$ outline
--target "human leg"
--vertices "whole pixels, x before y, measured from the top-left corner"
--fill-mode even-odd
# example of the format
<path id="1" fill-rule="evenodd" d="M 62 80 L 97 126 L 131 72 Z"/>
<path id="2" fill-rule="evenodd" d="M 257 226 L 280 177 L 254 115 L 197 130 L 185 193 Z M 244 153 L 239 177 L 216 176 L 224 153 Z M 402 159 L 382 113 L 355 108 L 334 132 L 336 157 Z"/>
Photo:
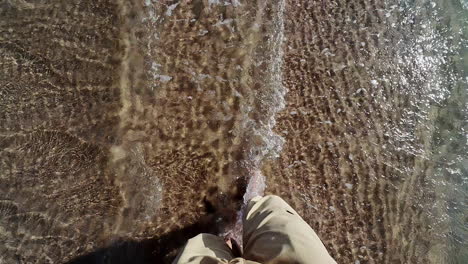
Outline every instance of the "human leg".
<path id="1" fill-rule="evenodd" d="M 255 197 L 250 201 L 245 215 L 243 241 L 244 239 L 244 258 L 250 260 L 265 263 L 327 263 L 336 263 L 328 253 L 325 247 L 317 235 L 313 230 L 297 213 L 294 209 L 278 196 L 269 195 L 264 197 Z"/>
<path id="2" fill-rule="evenodd" d="M 228 263 L 233 257 L 230 248 L 226 244 L 222 238 L 211 234 L 200 234 L 195 237 L 189 240 L 172 264 L 199 264 L 197 263 L 209 264 Z"/>

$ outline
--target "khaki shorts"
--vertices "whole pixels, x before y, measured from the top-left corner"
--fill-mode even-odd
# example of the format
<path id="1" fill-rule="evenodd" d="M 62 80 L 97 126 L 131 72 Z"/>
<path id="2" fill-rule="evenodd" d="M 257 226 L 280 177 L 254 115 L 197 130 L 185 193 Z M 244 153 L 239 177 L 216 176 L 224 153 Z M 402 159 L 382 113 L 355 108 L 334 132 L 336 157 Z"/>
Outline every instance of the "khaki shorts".
<path id="1" fill-rule="evenodd" d="M 172 264 L 180 264 L 192 263 L 209 264 L 227 263 L 231 264 L 248 263 L 301 263 L 327 264 L 336 263 L 328 253 L 325 247 L 315 232 L 284 200 L 277 196 L 270 195 L 263 197 L 255 197 L 249 202 L 243 224 L 243 239 L 244 243 L 243 252 L 243 258 L 234 258 L 230 249 L 225 243 L 223 238 L 209 234 L 201 234 L 189 240 Z"/>

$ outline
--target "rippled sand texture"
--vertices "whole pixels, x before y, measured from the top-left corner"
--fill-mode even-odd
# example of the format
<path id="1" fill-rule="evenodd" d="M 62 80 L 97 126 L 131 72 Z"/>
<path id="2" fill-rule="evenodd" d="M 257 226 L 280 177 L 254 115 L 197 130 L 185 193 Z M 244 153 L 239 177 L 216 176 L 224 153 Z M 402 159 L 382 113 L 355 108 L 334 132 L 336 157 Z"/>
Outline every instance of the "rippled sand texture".
<path id="1" fill-rule="evenodd" d="M 149 239 L 191 226 L 203 216 L 222 222 L 233 221 L 242 200 L 249 174 L 261 167 L 270 192 L 281 195 L 293 205 L 316 230 L 339 263 L 444 263 L 437 258 L 444 249 L 445 236 L 437 234 L 446 227 L 444 221 L 427 223 L 443 214 L 437 210 L 427 212 L 435 197 L 429 176 L 433 168 L 427 155 L 433 130 L 429 106 L 439 99 L 430 97 L 445 84 L 439 78 L 446 44 L 430 34 L 434 26 L 422 24 L 422 19 L 431 15 L 431 6 L 418 12 L 389 1 L 239 1 L 235 0 L 153 1 L 54 1 L 3 1 L 0 7 L 0 263 L 60 263 L 109 245 L 118 238 Z"/>
<path id="2" fill-rule="evenodd" d="M 275 110 L 263 105 L 275 103 L 275 91 L 269 93 L 269 78 L 274 58 L 273 51 L 279 45 L 270 39 L 276 36 L 274 22 L 278 13 L 278 6 L 261 1 L 253 1 L 238 7 L 234 1 L 228 5 L 211 4 L 205 1 L 181 1 L 176 3 L 162 3 L 142 8 L 141 16 L 134 19 L 144 21 L 142 27 L 132 27 L 132 22 L 128 22 L 129 28 L 123 35 L 124 42 L 128 43 L 124 57 L 128 57 L 123 66 L 120 80 L 122 104 L 119 133 L 121 141 L 111 149 L 113 160 L 118 169 L 118 178 L 125 190 L 124 199 L 130 211 L 140 207 L 137 220 L 147 220 L 147 234 L 167 232 L 176 227 L 182 227 L 194 221 L 202 213 L 211 208 L 222 216 L 234 217 L 235 210 L 239 207 L 245 187 L 246 174 L 258 166 L 257 156 L 268 155 L 260 153 L 250 154 L 262 148 L 269 135 L 257 130 L 270 120 Z M 131 226 L 136 220 L 125 216 L 123 226 Z M 137 9 L 129 6 L 124 8 L 124 12 Z M 163 195 L 155 192 L 159 188 Z"/>
<path id="3" fill-rule="evenodd" d="M 121 107 L 117 82 L 122 49 L 119 45 L 119 25 L 116 5 L 106 1 L 96 1 L 86 4 L 75 1 L 56 1 L 31 3 L 24 1 L 3 1 L 0 5 L 0 55 L 1 59 L 0 90 L 0 263 L 41 263 L 58 262 L 96 246 L 101 239 L 100 234 L 111 227 L 106 220 L 115 217 L 122 202 L 118 187 L 115 183 L 113 169 L 109 167 L 109 148 L 118 141 L 119 111 Z"/>
<path id="4" fill-rule="evenodd" d="M 1 146 L 0 209 L 1 260 L 7 262 L 63 262 L 107 244 L 117 237 L 146 238 L 161 235 L 194 222 L 202 215 L 215 212 L 217 217 L 234 218 L 236 209 L 241 205 L 247 172 L 259 166 L 259 160 L 275 147 L 266 146 L 276 140 L 268 128 L 276 109 L 266 105 L 281 105 L 275 98 L 275 80 L 269 72 L 280 70 L 275 63 L 278 56 L 277 25 L 273 24 L 280 13 L 277 5 L 255 0 L 238 7 L 235 0 L 226 5 L 208 1 L 152 2 L 134 1 L 75 1 L 39 3 L 14 1 L 1 4 L 1 21 L 0 50 L 2 58 L 0 142 Z"/>
<path id="5" fill-rule="evenodd" d="M 281 157 L 268 163 L 264 170 L 269 186 L 267 191 L 285 196 L 311 223 L 339 263 L 443 263 L 436 255 L 443 247 L 445 241 L 435 226 L 428 225 L 428 216 L 437 213 L 429 206 L 433 201 L 432 185 L 425 175 L 430 173 L 432 168 L 425 155 L 429 147 L 431 124 L 427 119 L 427 105 L 432 102 L 431 91 L 441 83 L 437 78 L 439 59 L 429 53 L 421 54 L 425 44 L 431 42 L 428 34 L 424 35 L 424 12 L 416 15 L 389 3 L 370 1 L 289 1 L 286 6 L 284 77 L 284 84 L 288 91 L 286 98 L 288 108 L 278 116 L 277 129 L 286 140 Z M 418 36 L 429 37 L 422 43 Z M 436 49 L 443 53 L 438 43 Z"/>

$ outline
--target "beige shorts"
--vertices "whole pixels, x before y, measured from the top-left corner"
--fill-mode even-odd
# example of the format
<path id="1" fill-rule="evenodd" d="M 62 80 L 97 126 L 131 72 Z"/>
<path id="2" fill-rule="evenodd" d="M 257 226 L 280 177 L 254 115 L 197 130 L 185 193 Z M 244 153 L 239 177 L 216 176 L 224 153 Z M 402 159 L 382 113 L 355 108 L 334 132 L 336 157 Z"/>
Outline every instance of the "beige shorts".
<path id="1" fill-rule="evenodd" d="M 328 253 L 325 247 L 315 232 L 284 200 L 277 196 L 270 195 L 263 197 L 255 197 L 249 202 L 243 224 L 243 258 L 234 258 L 230 249 L 225 243 L 223 238 L 209 234 L 201 234 L 189 240 L 172 264 L 179 264 L 193 263 L 208 264 L 227 263 L 231 264 L 246 263 L 299 263 L 322 264 L 336 263 Z"/>

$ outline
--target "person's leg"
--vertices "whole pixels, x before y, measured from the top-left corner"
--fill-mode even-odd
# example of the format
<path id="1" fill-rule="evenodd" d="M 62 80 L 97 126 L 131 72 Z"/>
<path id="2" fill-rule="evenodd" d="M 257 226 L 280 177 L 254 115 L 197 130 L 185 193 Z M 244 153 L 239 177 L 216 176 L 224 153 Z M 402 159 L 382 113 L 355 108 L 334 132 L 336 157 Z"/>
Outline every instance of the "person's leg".
<path id="1" fill-rule="evenodd" d="M 244 244 L 244 258 L 250 260 L 265 263 L 314 263 L 321 264 L 336 263 L 328 253 L 325 247 L 319 238 L 313 230 L 284 200 L 277 196 L 270 195 L 265 197 L 255 197 L 249 203 L 244 220 L 244 232 L 243 236 Z"/>
<path id="2" fill-rule="evenodd" d="M 233 257 L 231 250 L 225 243 L 223 238 L 210 234 L 200 234 L 195 237 L 189 240 L 177 257 L 173 262 L 173 264 L 196 264 L 198 263 L 209 264 L 228 263 Z"/>

